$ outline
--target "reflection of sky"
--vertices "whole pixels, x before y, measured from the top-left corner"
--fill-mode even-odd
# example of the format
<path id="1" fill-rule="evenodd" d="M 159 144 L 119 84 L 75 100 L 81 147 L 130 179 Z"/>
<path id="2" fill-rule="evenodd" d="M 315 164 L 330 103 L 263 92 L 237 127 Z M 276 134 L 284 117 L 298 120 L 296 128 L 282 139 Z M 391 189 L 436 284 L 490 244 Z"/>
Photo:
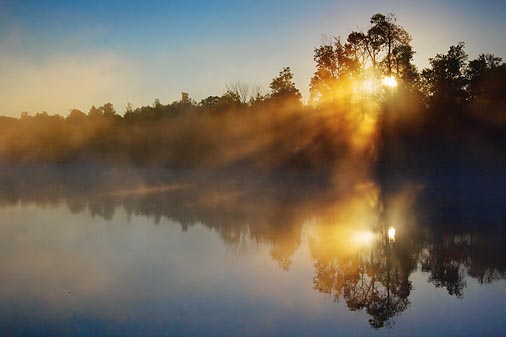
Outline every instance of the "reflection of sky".
<path id="1" fill-rule="evenodd" d="M 111 221 L 91 217 L 87 211 L 72 215 L 63 204 L 54 208 L 40 208 L 29 205 L 5 208 L 0 211 L 0 273 L 2 280 L 0 291 L 0 326 L 7 332 L 17 328 L 28 335 L 75 335 L 78 328 L 81 335 L 172 335 L 221 335 L 334 336 L 337 330 L 342 335 L 438 335 L 443 332 L 453 335 L 473 335 L 485 333 L 488 337 L 505 328 L 501 315 L 506 308 L 504 283 L 491 286 L 479 286 L 472 280 L 467 280 L 467 289 L 463 300 L 448 296 L 445 289 L 436 289 L 426 281 L 427 275 L 415 273 L 410 276 L 415 288 L 410 298 L 411 306 L 397 318 L 394 329 L 371 330 L 364 312 L 349 312 L 344 303 L 335 304 L 325 296 L 312 290 L 314 267 L 305 241 L 296 252 L 290 270 L 284 271 L 270 258 L 267 246 L 250 242 L 240 250 L 230 249 L 214 231 L 200 226 L 191 226 L 188 232 L 181 232 L 178 224 L 163 220 L 157 227 L 149 218 L 133 216 L 129 223 L 124 210 L 118 210 Z"/>
<path id="2" fill-rule="evenodd" d="M 86 110 L 92 105 L 111 101 L 122 111 L 129 100 L 135 105 L 150 104 L 156 97 L 165 103 L 179 98 L 180 91 L 187 91 L 196 99 L 223 93 L 227 83 L 239 80 L 268 87 L 269 81 L 285 66 L 293 67 L 296 82 L 306 96 L 310 77 L 314 70 L 312 48 L 320 42 L 322 34 L 346 36 L 351 30 L 367 26 L 369 17 L 375 12 L 396 13 L 400 22 L 413 36 L 417 65 L 427 66 L 427 59 L 436 53 L 445 52 L 451 44 L 466 40 L 472 58 L 481 52 L 490 52 L 506 57 L 506 51 L 501 32 L 505 31 L 504 13 L 506 9 L 502 1 L 377 1 L 344 1 L 340 0 L 300 1 L 220 1 L 145 1 L 141 2 L 115 1 L 0 1 L 0 99 L 3 113 L 17 115 L 24 110 L 35 112 L 43 110 L 63 114 L 74 107 Z"/>
<path id="3" fill-rule="evenodd" d="M 399 333 L 399 336 L 425 336 L 435 335 L 440 336 L 499 336 L 504 335 L 505 327 L 503 316 L 506 298 L 506 290 L 504 282 L 493 286 L 484 286 L 469 278 L 466 281 L 466 287 L 463 300 L 448 296 L 446 289 L 442 288 L 436 288 L 431 284 L 427 282 L 427 273 L 414 273 L 410 278 L 415 289 L 410 297 L 412 305 L 396 321 L 400 322 L 404 320 L 411 325 L 412 332 L 405 330 L 404 334 Z M 425 329 L 434 329 L 435 333 L 430 333 Z M 395 329 L 400 327 L 397 323 Z"/>

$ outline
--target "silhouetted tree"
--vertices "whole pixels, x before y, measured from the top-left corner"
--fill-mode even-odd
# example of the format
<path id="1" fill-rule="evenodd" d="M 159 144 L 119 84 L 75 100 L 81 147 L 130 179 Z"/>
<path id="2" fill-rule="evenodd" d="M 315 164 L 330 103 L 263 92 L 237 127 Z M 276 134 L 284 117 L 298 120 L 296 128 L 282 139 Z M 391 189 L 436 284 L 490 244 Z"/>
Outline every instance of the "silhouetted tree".
<path id="1" fill-rule="evenodd" d="M 252 89 L 251 96 L 249 102 L 250 106 L 255 106 L 260 104 L 264 102 L 268 99 L 268 95 L 263 94 L 260 86 L 254 86 Z"/>
<path id="2" fill-rule="evenodd" d="M 240 108 L 243 104 L 240 95 L 236 92 L 231 91 L 227 90 L 228 91 L 221 96 L 210 96 L 200 101 L 198 105 L 201 108 L 205 111 L 214 112 L 224 112 L 228 111 L 232 109 L 236 109 Z"/>
<path id="3" fill-rule="evenodd" d="M 414 51 L 411 45 L 408 44 L 396 45 L 392 50 L 392 57 L 393 62 L 392 66 L 398 79 L 400 79 L 405 84 L 411 85 L 415 85 L 419 77 L 419 74 L 416 68 L 412 62 L 413 62 Z"/>
<path id="4" fill-rule="evenodd" d="M 245 83 L 238 81 L 237 82 L 228 84 L 226 87 L 228 92 L 235 94 L 239 99 L 240 103 L 244 105 L 248 103 L 252 97 L 253 91 L 252 87 L 249 85 Z"/>
<path id="5" fill-rule="evenodd" d="M 465 101 L 467 97 L 466 88 L 466 69 L 467 55 L 464 50 L 464 43 L 460 41 L 457 45 L 451 46 L 446 54 L 438 54 L 429 60 L 430 64 L 430 68 L 422 70 L 422 77 L 425 94 L 427 95 L 429 105 L 434 108 L 439 107 L 448 108 L 453 110 L 459 108 Z"/>
<path id="6" fill-rule="evenodd" d="M 102 111 L 102 115 L 107 118 L 111 118 L 115 116 L 116 115 L 116 111 L 112 103 L 107 103 L 102 106 L 102 107 L 98 108 Z"/>
<path id="7" fill-rule="evenodd" d="M 219 104 L 221 98 L 218 96 L 208 96 L 208 97 L 201 100 L 198 104 L 201 107 L 205 109 L 209 109 L 213 108 Z"/>
<path id="8" fill-rule="evenodd" d="M 338 51 L 335 43 L 326 43 L 314 49 L 314 60 L 316 63 L 316 71 L 311 79 L 310 88 L 310 95 L 311 93 L 310 102 L 315 103 L 324 98 L 329 97 L 331 92 L 333 89 L 338 78 L 338 68 L 339 64 L 338 55 Z"/>
<path id="9" fill-rule="evenodd" d="M 411 37 L 404 28 L 396 23 L 396 17 L 392 14 L 387 15 L 375 14 L 370 18 L 370 26 L 366 32 L 354 31 L 349 34 L 344 44 L 337 38 L 333 44 L 327 43 L 315 49 L 316 72 L 311 80 L 311 102 L 326 103 L 334 101 L 338 98 L 346 98 L 356 96 L 378 96 L 381 77 L 395 75 L 400 81 L 409 86 L 414 86 L 418 76 L 416 68 L 412 63 L 414 52 L 410 44 Z"/>
<path id="10" fill-rule="evenodd" d="M 270 84 L 271 92 L 270 96 L 272 99 L 279 100 L 289 101 L 293 102 L 300 103 L 301 95 L 299 91 L 295 86 L 295 84 L 293 81 L 293 74 L 291 71 L 290 67 L 285 67 L 279 74 L 278 76 L 274 78 Z"/>
<path id="11" fill-rule="evenodd" d="M 102 115 L 103 111 L 99 108 L 96 108 L 94 104 L 90 109 L 88 113 L 88 116 L 91 118 L 95 118 L 102 117 Z"/>
<path id="12" fill-rule="evenodd" d="M 494 126 L 499 127 L 506 127 L 506 63 L 501 63 L 501 59 L 492 55 L 481 55 L 478 59 L 470 62 L 468 69 L 468 86 L 467 88 L 470 102 L 468 106 L 468 110 L 473 116 Z"/>
<path id="13" fill-rule="evenodd" d="M 395 55 L 402 56 L 401 50 L 410 47 L 411 37 L 404 28 L 397 24 L 396 23 L 396 17 L 392 14 L 385 15 L 381 14 L 374 14 L 370 21 L 372 26 L 368 31 L 368 37 L 367 41 L 372 44 L 371 50 L 383 50 L 385 55 L 381 62 L 383 65 L 385 75 L 391 76 L 394 72 L 396 63 Z M 412 55 L 408 49 L 404 57 Z M 411 57 L 406 60 L 411 62 Z"/>
<path id="14" fill-rule="evenodd" d="M 67 119 L 71 121 L 78 122 L 82 121 L 86 118 L 86 114 L 83 112 L 77 109 L 72 109 L 69 114 L 67 118 Z"/>
<path id="15" fill-rule="evenodd" d="M 228 90 L 227 89 L 226 93 L 221 96 L 219 101 L 223 106 L 228 108 L 237 107 L 241 105 L 242 101 L 239 93 Z"/>
<path id="16" fill-rule="evenodd" d="M 469 62 L 466 73 L 468 84 L 467 90 L 469 94 L 469 98 L 472 99 L 484 94 L 485 94 L 487 86 L 489 79 L 486 79 L 495 71 L 501 67 L 502 59 L 491 54 L 480 54 L 478 58 Z"/>

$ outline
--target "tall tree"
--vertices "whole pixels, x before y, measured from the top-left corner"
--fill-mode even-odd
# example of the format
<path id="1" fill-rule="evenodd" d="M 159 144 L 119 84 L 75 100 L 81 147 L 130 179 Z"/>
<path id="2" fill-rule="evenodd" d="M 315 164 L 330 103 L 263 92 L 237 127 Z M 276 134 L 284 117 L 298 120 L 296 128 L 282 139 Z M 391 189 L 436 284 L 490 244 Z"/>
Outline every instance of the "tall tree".
<path id="1" fill-rule="evenodd" d="M 324 44 L 315 49 L 314 59 L 316 63 L 316 70 L 311 80 L 311 102 L 326 102 L 336 97 L 354 97 L 348 94 L 357 93 L 369 95 L 377 93 L 382 76 L 390 76 L 394 75 L 400 80 L 411 87 L 416 82 L 418 75 L 416 68 L 412 63 L 414 52 L 410 43 L 412 38 L 403 27 L 397 24 L 396 17 L 392 14 L 385 15 L 381 14 L 374 14 L 370 20 L 370 25 L 366 32 L 354 31 L 348 35 L 345 44 L 341 43 L 341 39 L 336 39 L 334 44 Z M 342 94 L 335 94 L 338 90 Z"/>
<path id="2" fill-rule="evenodd" d="M 342 46 L 337 45 L 338 49 L 340 71 L 340 75 L 341 79 L 360 79 L 366 67 L 366 60 L 369 54 L 367 50 L 367 38 L 365 34 L 361 32 L 353 32 L 348 35 L 346 43 Z"/>
<path id="3" fill-rule="evenodd" d="M 395 50 L 399 51 L 403 47 L 409 46 L 411 41 L 411 37 L 404 28 L 397 24 L 395 15 L 391 14 L 386 15 L 380 14 L 374 14 L 371 19 L 370 22 L 372 26 L 368 31 L 368 41 L 371 46 L 370 49 L 379 53 L 383 52 L 385 55 L 381 63 L 384 64 L 386 75 L 391 76 L 393 73 L 395 62 Z M 375 66 L 376 60 L 375 58 L 373 61 L 373 66 Z"/>
<path id="4" fill-rule="evenodd" d="M 392 67 L 398 79 L 402 80 L 405 83 L 414 84 L 417 80 L 419 76 L 418 72 L 414 64 L 412 63 L 414 54 L 415 53 L 412 47 L 408 43 L 403 45 L 399 45 L 394 47 L 392 51 Z"/>
<path id="5" fill-rule="evenodd" d="M 328 97 L 338 77 L 338 51 L 335 44 L 327 43 L 321 45 L 314 50 L 314 60 L 316 63 L 316 71 L 311 79 L 310 88 L 310 95 L 311 93 L 310 101 L 314 103 L 325 97 Z"/>
<path id="6" fill-rule="evenodd" d="M 466 76 L 468 81 L 468 85 L 467 89 L 471 99 L 479 96 L 485 93 L 487 84 L 487 77 L 497 69 L 501 66 L 502 59 L 491 54 L 480 54 L 478 58 L 469 62 L 469 64 L 466 70 Z"/>
<path id="7" fill-rule="evenodd" d="M 280 99 L 288 101 L 294 101 L 300 103 L 301 97 L 302 97 L 299 91 L 296 87 L 293 81 L 293 74 L 290 67 L 285 67 L 279 74 L 278 76 L 274 78 L 270 84 L 271 94 L 271 99 Z"/>
<path id="8" fill-rule="evenodd" d="M 466 66 L 468 57 L 464 50 L 465 43 L 461 42 L 456 45 L 451 46 L 446 54 L 438 54 L 429 60 L 430 64 L 430 68 L 424 69 L 422 73 L 422 77 L 424 89 L 429 101 L 429 105 L 433 106 L 438 105 L 442 106 L 451 105 L 456 107 L 463 104 L 467 97 L 466 90 Z"/>
<path id="9" fill-rule="evenodd" d="M 474 116 L 491 124 L 505 126 L 506 122 L 506 64 L 502 63 L 502 59 L 490 54 L 481 54 L 477 59 L 470 61 L 466 71 L 467 81 L 467 90 L 469 103 L 467 111 L 471 112 Z"/>

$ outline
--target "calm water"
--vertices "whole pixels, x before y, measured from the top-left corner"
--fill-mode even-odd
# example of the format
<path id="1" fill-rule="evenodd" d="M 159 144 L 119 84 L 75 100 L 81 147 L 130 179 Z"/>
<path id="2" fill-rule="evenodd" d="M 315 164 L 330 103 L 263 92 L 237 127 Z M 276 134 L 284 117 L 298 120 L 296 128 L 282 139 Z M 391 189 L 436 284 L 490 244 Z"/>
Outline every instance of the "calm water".
<path id="1" fill-rule="evenodd" d="M 390 177 L 383 182 L 363 177 L 338 176 L 331 179 L 285 174 L 263 176 L 256 174 L 185 172 L 129 169 L 12 167 L 0 169 L 0 279 L 0 334 L 4 336 L 396 336 L 506 336 L 506 230 L 506 203 L 503 197 L 505 177 L 502 170 L 462 170 L 455 174 L 439 173 L 416 178 Z"/>

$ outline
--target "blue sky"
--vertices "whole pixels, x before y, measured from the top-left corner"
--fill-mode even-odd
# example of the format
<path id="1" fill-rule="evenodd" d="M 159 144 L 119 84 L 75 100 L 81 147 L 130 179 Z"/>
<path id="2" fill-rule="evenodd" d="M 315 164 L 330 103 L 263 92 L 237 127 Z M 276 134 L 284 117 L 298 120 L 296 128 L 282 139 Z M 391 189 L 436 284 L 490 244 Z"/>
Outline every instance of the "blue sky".
<path id="1" fill-rule="evenodd" d="M 291 66 L 298 86 L 307 98 L 309 80 L 314 70 L 313 48 L 320 43 L 323 35 L 346 35 L 351 31 L 367 27 L 369 17 L 376 12 L 395 13 L 399 23 L 411 33 L 416 54 L 415 61 L 420 68 L 427 66 L 429 57 L 446 51 L 451 44 L 464 40 L 471 58 L 482 52 L 490 52 L 506 58 L 506 45 L 504 41 L 506 5 L 500 1 L 363 1 L 344 2 L 339 0 L 287 1 L 132 1 L 0 1 L 0 114 L 18 116 L 21 111 L 67 114 L 74 107 L 87 111 L 91 105 L 111 101 L 121 113 L 128 101 L 135 106 L 150 104 L 156 97 L 165 103 L 178 99 L 181 91 L 187 91 L 195 100 L 224 93 L 227 83 L 238 81 L 261 86 L 267 91 L 270 80 L 285 66 Z"/>

